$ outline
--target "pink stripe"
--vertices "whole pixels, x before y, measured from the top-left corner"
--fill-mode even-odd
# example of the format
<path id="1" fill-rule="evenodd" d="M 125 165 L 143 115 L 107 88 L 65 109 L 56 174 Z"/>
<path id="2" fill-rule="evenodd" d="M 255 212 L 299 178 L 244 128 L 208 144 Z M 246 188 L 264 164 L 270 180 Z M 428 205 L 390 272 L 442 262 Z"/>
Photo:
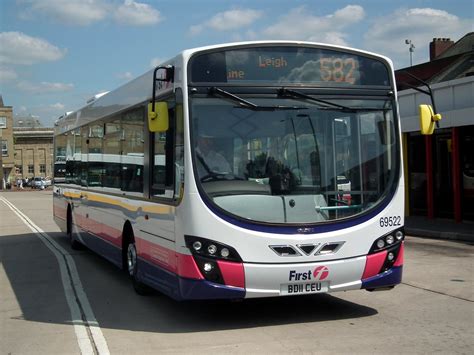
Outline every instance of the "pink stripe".
<path id="1" fill-rule="evenodd" d="M 197 279 L 204 279 L 195 262 L 193 256 L 177 253 L 173 250 L 169 249 L 143 239 L 136 237 L 137 251 L 139 256 L 153 264 L 165 269 L 182 277 Z M 94 225 L 98 230 L 92 232 L 100 238 L 110 242 L 120 248 L 122 248 L 122 231 L 101 223 L 96 222 L 77 214 L 75 216 L 76 222 L 82 227 Z"/>
<path id="2" fill-rule="evenodd" d="M 387 253 L 387 251 L 383 251 L 378 253 L 370 255 L 367 256 L 366 264 L 362 279 L 364 279 L 377 275 L 380 271 L 385 261 Z"/>
<path id="3" fill-rule="evenodd" d="M 137 250 L 139 256 L 153 264 L 165 269 L 182 277 L 197 279 L 203 279 L 203 278 L 192 256 L 178 253 L 170 249 L 161 246 L 140 238 L 136 238 Z"/>
<path id="4" fill-rule="evenodd" d="M 226 285 L 236 287 L 245 288 L 245 276 L 243 264 L 241 263 L 222 261 L 217 261 Z"/>
<path id="5" fill-rule="evenodd" d="M 107 240 L 116 246 L 120 247 L 121 249 L 122 245 L 122 231 L 112 227 L 110 227 L 104 224 L 99 224 L 101 231 L 100 236 L 105 238 Z"/>
<path id="6" fill-rule="evenodd" d="M 404 260 L 404 242 L 402 242 L 400 248 L 398 256 L 396 262 L 394 264 L 395 267 L 402 266 L 403 266 Z"/>
<path id="7" fill-rule="evenodd" d="M 178 267 L 178 275 L 183 277 L 195 279 L 204 279 L 195 262 L 194 258 L 190 255 L 175 253 L 177 259 Z"/>

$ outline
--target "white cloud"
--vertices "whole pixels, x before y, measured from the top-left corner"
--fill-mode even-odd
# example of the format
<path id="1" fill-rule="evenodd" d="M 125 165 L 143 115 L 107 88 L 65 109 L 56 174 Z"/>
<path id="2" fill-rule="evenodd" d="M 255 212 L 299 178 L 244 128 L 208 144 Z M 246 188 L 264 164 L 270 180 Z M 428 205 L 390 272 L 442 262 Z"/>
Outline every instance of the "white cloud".
<path id="1" fill-rule="evenodd" d="M 18 77 L 16 72 L 12 69 L 8 68 L 1 68 L 0 66 L 0 83 L 6 83 L 14 80 Z"/>
<path id="2" fill-rule="evenodd" d="M 55 61 L 61 59 L 65 54 L 67 50 L 62 50 L 43 39 L 35 37 L 32 37 L 20 32 L 2 32 L 0 35 L 0 63 L 11 64 L 18 64 L 29 65 L 40 62 L 51 61 Z"/>
<path id="3" fill-rule="evenodd" d="M 54 21 L 69 25 L 85 26 L 111 18 L 121 24 L 139 26 L 154 25 L 162 21 L 160 12 L 148 4 L 136 2 L 132 0 L 125 0 L 121 3 L 116 0 L 18 0 L 24 7 L 20 15 L 24 19 L 30 20 L 40 17 L 44 17 Z"/>
<path id="4" fill-rule="evenodd" d="M 405 43 L 405 39 L 410 39 L 415 46 L 415 61 L 427 61 L 429 56 L 428 47 L 429 43 L 433 38 L 440 37 L 449 37 L 455 41 L 468 32 L 472 31 L 472 20 L 460 18 L 443 10 L 428 8 L 411 8 L 398 10 L 387 16 L 379 18 L 375 21 L 364 36 L 366 45 L 369 50 L 382 53 L 399 58 L 403 55 L 408 59 L 408 47 Z"/>
<path id="5" fill-rule="evenodd" d="M 133 74 L 130 72 L 123 72 L 125 73 L 120 73 L 116 76 L 120 79 L 126 81 L 133 79 Z"/>
<path id="6" fill-rule="evenodd" d="M 17 88 L 21 90 L 21 91 L 38 94 L 43 94 L 70 91 L 74 89 L 74 85 L 69 83 L 68 84 L 62 83 L 40 82 L 42 83 L 31 83 L 26 81 L 22 81 L 17 84 Z"/>
<path id="7" fill-rule="evenodd" d="M 49 105 L 49 108 L 56 110 L 64 111 L 63 110 L 65 109 L 65 105 L 61 103 L 57 103 Z"/>
<path id="8" fill-rule="evenodd" d="M 283 16 L 274 24 L 263 30 L 263 35 L 268 38 L 298 40 L 306 40 L 310 41 L 323 42 L 340 45 L 347 45 L 346 37 L 347 37 L 345 30 L 352 25 L 361 21 L 365 15 L 364 9 L 358 5 L 349 5 L 326 16 L 316 16 L 311 13 L 305 5 L 297 8 L 292 9 L 289 13 Z"/>
<path id="9" fill-rule="evenodd" d="M 142 26 L 158 24 L 162 19 L 160 12 L 151 6 L 147 4 L 135 2 L 132 0 L 126 0 L 122 5 L 118 7 L 115 13 L 115 18 L 117 22 L 128 25 Z"/>
<path id="10" fill-rule="evenodd" d="M 251 24 L 261 17 L 263 13 L 259 11 L 251 9 L 234 9 L 218 13 L 209 20 L 201 24 L 191 26 L 189 32 L 192 35 L 196 35 L 200 33 L 206 29 L 210 29 L 218 31 L 227 31 L 236 30 L 247 26 Z"/>
<path id="11" fill-rule="evenodd" d="M 84 26 L 102 20 L 107 16 L 110 9 L 109 3 L 103 0 L 21 0 L 22 3 L 29 5 L 21 14 L 22 18 L 27 19 L 31 19 L 37 17 L 38 15 L 47 17 L 55 21 L 58 21 L 70 25 L 79 25 Z"/>

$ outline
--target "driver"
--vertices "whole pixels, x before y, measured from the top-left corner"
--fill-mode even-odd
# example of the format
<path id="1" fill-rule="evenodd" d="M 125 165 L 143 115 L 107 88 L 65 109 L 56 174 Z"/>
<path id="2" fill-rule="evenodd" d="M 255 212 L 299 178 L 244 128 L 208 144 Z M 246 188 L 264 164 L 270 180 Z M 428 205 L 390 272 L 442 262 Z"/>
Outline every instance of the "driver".
<path id="1" fill-rule="evenodd" d="M 229 174 L 232 170 L 230 165 L 224 157 L 224 156 L 219 153 L 215 150 L 213 138 L 202 135 L 198 137 L 196 151 L 199 163 L 198 164 L 198 172 L 201 177 L 212 173 L 225 174 Z"/>

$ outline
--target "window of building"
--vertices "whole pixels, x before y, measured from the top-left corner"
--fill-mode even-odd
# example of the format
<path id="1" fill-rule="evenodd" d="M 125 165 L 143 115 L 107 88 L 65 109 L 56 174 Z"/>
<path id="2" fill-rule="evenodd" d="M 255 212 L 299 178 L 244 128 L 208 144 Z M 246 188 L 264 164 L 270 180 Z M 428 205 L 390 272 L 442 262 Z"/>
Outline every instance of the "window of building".
<path id="1" fill-rule="evenodd" d="M 6 121 L 6 117 L 4 116 L 0 116 L 0 129 L 5 128 L 7 128 Z"/>
<path id="2" fill-rule="evenodd" d="M 30 174 L 34 174 L 34 165 L 28 165 L 28 173 Z"/>
<path id="3" fill-rule="evenodd" d="M 40 173 L 44 173 L 42 174 L 46 173 L 46 165 L 44 164 L 40 164 Z"/>
<path id="4" fill-rule="evenodd" d="M 8 145 L 6 140 L 2 140 L 2 156 L 8 156 Z"/>

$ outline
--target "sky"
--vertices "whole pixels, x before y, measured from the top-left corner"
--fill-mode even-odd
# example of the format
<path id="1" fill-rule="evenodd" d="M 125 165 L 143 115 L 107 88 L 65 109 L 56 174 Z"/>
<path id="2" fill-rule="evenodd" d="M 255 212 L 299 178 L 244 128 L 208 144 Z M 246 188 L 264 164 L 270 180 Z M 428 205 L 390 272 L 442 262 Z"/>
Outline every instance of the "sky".
<path id="1" fill-rule="evenodd" d="M 193 0 L 0 0 L 0 93 L 6 106 L 13 106 L 14 116 L 35 116 L 45 126 L 51 127 L 60 115 L 84 106 L 87 100 L 98 93 L 115 89 L 185 49 L 220 43 L 251 40 L 276 40 L 281 39 L 310 41 L 349 46 L 385 55 L 392 59 L 395 69 L 410 66 L 409 46 L 404 42 L 408 38 L 414 46 L 413 65 L 429 61 L 429 42 L 436 37 L 448 37 L 455 41 L 474 29 L 474 0 L 376 0 L 345 1 L 333 0 Z"/>

